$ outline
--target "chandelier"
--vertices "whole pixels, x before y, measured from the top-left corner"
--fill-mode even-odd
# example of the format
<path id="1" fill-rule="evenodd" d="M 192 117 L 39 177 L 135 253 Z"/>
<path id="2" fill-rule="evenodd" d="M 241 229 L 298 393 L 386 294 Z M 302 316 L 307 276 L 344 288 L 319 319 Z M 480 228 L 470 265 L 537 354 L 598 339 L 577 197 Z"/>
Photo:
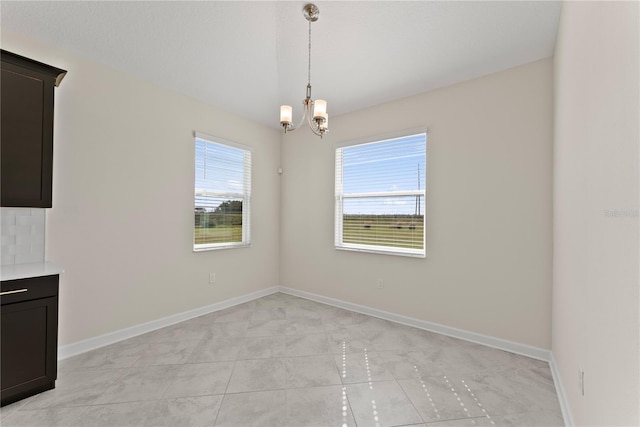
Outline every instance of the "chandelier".
<path id="1" fill-rule="evenodd" d="M 317 6 L 313 4 L 306 4 L 303 9 L 303 14 L 305 18 L 309 23 L 308 64 L 308 82 L 306 90 L 306 97 L 303 101 L 303 116 L 298 126 L 294 127 L 292 121 L 292 107 L 289 105 L 281 105 L 280 110 L 280 123 L 284 129 L 284 132 L 296 130 L 306 120 L 313 133 L 321 137 L 328 131 L 328 126 L 327 101 L 320 99 L 313 101 L 311 97 L 311 23 L 317 21 L 319 17 L 319 10 Z"/>

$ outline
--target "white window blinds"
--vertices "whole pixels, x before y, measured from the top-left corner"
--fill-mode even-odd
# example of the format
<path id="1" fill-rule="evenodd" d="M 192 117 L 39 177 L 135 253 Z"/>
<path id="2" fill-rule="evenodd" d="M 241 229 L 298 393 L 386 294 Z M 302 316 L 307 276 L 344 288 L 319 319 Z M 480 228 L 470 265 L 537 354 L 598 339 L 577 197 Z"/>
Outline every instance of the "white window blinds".
<path id="1" fill-rule="evenodd" d="M 243 146 L 200 134 L 196 134 L 195 140 L 194 251 L 248 245 L 250 241 L 251 156 L 251 151 Z"/>
<path id="2" fill-rule="evenodd" d="M 419 256 L 425 256 L 425 221 L 426 171 L 426 133 L 419 133 L 400 137 L 344 147 L 336 148 L 335 209 L 335 244 L 337 248 Z"/>

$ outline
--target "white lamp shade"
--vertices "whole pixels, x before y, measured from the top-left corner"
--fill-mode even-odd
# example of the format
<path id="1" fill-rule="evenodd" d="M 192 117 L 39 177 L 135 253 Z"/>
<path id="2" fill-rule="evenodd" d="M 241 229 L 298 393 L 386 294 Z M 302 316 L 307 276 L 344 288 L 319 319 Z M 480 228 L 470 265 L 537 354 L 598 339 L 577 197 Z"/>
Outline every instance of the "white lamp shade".
<path id="1" fill-rule="evenodd" d="M 291 124 L 292 122 L 292 107 L 288 105 L 281 105 L 280 110 L 280 122 L 282 123 Z"/>
<path id="2" fill-rule="evenodd" d="M 326 114 L 327 108 L 327 104 L 325 100 L 319 99 L 314 102 L 314 118 L 325 118 L 326 120 L 327 112 Z"/>

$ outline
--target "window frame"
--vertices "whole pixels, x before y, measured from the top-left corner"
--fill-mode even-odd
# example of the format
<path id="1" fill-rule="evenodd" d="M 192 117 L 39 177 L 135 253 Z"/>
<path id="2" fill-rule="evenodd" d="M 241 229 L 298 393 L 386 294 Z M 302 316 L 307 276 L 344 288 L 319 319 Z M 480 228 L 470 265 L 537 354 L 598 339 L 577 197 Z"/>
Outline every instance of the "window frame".
<path id="1" fill-rule="evenodd" d="M 399 131 L 382 135 L 344 142 L 335 144 L 334 165 L 335 169 L 334 222 L 334 244 L 336 250 L 360 252 L 420 258 L 426 258 L 427 252 L 427 217 L 426 213 L 427 205 L 427 184 L 428 156 L 427 152 L 428 144 L 428 128 L 419 128 Z M 380 192 L 344 193 L 344 179 L 342 165 L 342 150 L 359 145 L 367 145 L 385 142 L 395 139 L 405 138 L 423 134 L 425 138 L 425 187 L 421 190 L 388 191 Z M 343 237 L 344 199 L 372 197 L 396 197 L 398 196 L 421 196 L 424 202 L 423 223 L 423 241 L 422 249 L 405 248 L 392 246 L 345 243 Z"/>
<path id="2" fill-rule="evenodd" d="M 195 215 L 196 201 L 198 195 L 196 186 L 197 160 L 197 146 L 198 140 L 228 148 L 232 148 L 243 152 L 243 187 L 241 192 L 212 191 L 211 195 L 224 198 L 237 198 L 242 200 L 242 240 L 238 242 L 228 242 L 196 244 L 195 239 L 195 216 L 192 225 L 193 252 L 199 252 L 247 247 L 251 247 L 251 204 L 253 155 L 251 147 L 246 145 L 214 136 L 195 131 L 193 140 L 194 146 L 194 181 L 193 185 L 194 193 L 192 215 Z"/>

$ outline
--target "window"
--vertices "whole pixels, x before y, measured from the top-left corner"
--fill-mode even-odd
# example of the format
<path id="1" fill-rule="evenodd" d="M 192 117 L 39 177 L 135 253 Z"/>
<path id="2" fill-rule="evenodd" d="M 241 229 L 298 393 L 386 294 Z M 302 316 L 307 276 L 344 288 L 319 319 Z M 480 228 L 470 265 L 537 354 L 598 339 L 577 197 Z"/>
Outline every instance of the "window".
<path id="1" fill-rule="evenodd" d="M 426 132 L 389 139 L 381 140 L 336 148 L 335 211 L 335 244 L 337 249 L 353 250 L 425 257 L 425 239 L 426 151 Z"/>
<path id="2" fill-rule="evenodd" d="M 248 147 L 201 134 L 195 133 L 195 188 L 193 249 L 196 251 L 246 246 L 250 244 L 250 208 L 251 186 L 251 152 Z"/>

